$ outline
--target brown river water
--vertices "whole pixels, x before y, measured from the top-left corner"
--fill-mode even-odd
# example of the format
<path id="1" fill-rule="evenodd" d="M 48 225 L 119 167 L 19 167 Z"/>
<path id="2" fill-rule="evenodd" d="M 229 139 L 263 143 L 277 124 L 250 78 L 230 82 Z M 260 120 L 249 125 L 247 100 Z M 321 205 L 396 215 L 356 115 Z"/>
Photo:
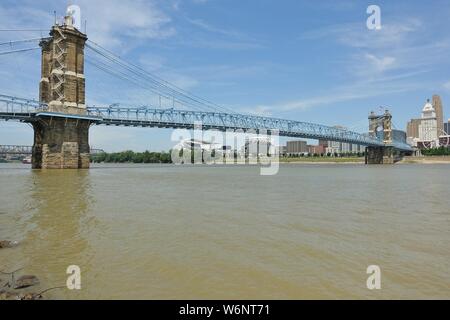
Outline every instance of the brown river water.
<path id="1" fill-rule="evenodd" d="M 450 165 L 407 165 L 385 166 L 284 164 L 276 176 L 260 176 L 258 167 L 244 166 L 228 166 L 100 165 L 86 171 L 32 171 L 27 165 L 1 164 L 0 169 L 0 240 L 18 240 L 19 247 L 0 250 L 0 270 L 10 271 L 23 267 L 21 274 L 34 274 L 42 280 L 39 289 L 66 285 L 68 265 L 78 265 L 81 270 L 81 290 L 62 289 L 49 292 L 45 297 L 52 299 L 398 299 L 450 299 Z M 368 290 L 366 269 L 370 265 L 378 265 L 381 270 L 381 290 Z"/>

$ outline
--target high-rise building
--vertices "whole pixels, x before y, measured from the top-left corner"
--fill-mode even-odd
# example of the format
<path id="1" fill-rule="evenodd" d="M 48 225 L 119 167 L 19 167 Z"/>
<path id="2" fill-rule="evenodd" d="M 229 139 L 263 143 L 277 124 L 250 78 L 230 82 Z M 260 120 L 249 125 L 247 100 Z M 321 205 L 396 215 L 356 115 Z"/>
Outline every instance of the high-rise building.
<path id="1" fill-rule="evenodd" d="M 428 99 L 427 102 L 424 106 L 422 112 L 422 118 L 419 127 L 419 140 L 423 142 L 436 142 L 438 139 L 438 131 L 437 129 L 438 125 L 437 121 L 436 112 L 433 106 Z"/>
<path id="2" fill-rule="evenodd" d="M 444 132 L 448 135 L 450 135 L 450 118 L 447 123 L 444 123 Z"/>
<path id="3" fill-rule="evenodd" d="M 288 155 L 299 155 L 301 154 L 308 153 L 309 150 L 308 149 L 307 142 L 305 141 L 298 140 L 296 141 L 288 141 L 286 150 Z"/>
<path id="4" fill-rule="evenodd" d="M 433 95 L 432 100 L 432 104 L 435 110 L 436 115 L 437 125 L 438 136 L 442 135 L 443 133 L 444 122 L 443 107 L 441 99 L 439 95 Z"/>
<path id="5" fill-rule="evenodd" d="M 325 154 L 325 150 L 324 146 L 319 144 L 320 145 L 308 145 L 308 153 L 313 155 L 315 154 L 320 155 Z"/>
<path id="6" fill-rule="evenodd" d="M 445 125 L 443 121 L 444 115 L 442 100 L 439 95 L 433 95 L 432 101 L 428 100 L 422 110 L 422 116 L 418 119 L 411 119 L 407 124 L 407 141 L 412 145 L 421 147 L 421 145 L 434 146 L 439 144 L 439 137 L 445 135 Z"/>
<path id="7" fill-rule="evenodd" d="M 422 119 L 412 119 L 408 122 L 407 127 L 407 137 L 411 139 L 418 139 L 419 137 L 419 127 L 421 120 Z"/>

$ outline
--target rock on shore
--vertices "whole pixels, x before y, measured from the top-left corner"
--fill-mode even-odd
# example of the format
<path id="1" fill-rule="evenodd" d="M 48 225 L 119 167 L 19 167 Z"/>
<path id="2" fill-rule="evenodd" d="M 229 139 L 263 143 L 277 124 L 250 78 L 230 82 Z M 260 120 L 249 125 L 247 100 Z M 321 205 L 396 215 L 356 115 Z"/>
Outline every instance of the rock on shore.
<path id="1" fill-rule="evenodd" d="M 7 248 L 11 248 L 16 247 L 19 243 L 17 241 L 13 241 L 3 240 L 1 241 L 0 242 L 0 249 Z"/>

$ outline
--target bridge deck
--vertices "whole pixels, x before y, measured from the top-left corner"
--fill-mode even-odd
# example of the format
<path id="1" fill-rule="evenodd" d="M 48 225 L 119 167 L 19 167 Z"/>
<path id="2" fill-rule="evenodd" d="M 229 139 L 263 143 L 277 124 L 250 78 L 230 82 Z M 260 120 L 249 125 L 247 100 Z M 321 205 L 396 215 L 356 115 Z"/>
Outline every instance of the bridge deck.
<path id="1" fill-rule="evenodd" d="M 204 130 L 216 129 L 221 131 L 238 130 L 260 132 L 266 130 L 273 134 L 289 137 L 335 141 L 368 146 L 386 146 L 382 140 L 368 135 L 332 127 L 305 122 L 274 118 L 239 114 L 163 109 L 158 109 L 145 107 L 137 108 L 127 108 L 113 106 L 109 107 L 87 107 L 87 116 L 77 116 L 81 119 L 88 120 L 97 125 L 169 128 L 192 129 L 200 124 Z M 54 116 L 71 118 L 75 115 L 47 113 L 47 105 L 35 101 L 0 95 L 0 119 L 27 122 L 37 121 L 41 118 Z M 395 140 L 390 146 L 403 151 L 412 151 L 411 147 L 404 141 Z"/>

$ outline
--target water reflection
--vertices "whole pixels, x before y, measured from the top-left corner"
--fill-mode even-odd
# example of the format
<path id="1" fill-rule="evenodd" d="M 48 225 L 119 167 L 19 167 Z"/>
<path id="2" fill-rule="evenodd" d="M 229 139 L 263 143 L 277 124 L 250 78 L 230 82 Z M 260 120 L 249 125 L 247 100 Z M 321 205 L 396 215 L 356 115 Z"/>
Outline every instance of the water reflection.
<path id="1" fill-rule="evenodd" d="M 90 194 L 91 184 L 89 171 L 73 170 L 57 171 L 32 171 L 29 177 L 29 183 L 32 187 L 30 194 L 30 206 L 35 208 L 35 212 L 28 221 L 28 225 L 33 226 L 27 234 L 23 246 L 23 253 L 27 263 L 26 267 L 29 272 L 33 272 L 41 278 L 44 285 L 48 287 L 64 285 L 67 279 L 66 270 L 69 264 L 73 264 L 87 267 L 91 258 L 88 236 L 92 219 L 89 214 L 92 201 Z"/>

